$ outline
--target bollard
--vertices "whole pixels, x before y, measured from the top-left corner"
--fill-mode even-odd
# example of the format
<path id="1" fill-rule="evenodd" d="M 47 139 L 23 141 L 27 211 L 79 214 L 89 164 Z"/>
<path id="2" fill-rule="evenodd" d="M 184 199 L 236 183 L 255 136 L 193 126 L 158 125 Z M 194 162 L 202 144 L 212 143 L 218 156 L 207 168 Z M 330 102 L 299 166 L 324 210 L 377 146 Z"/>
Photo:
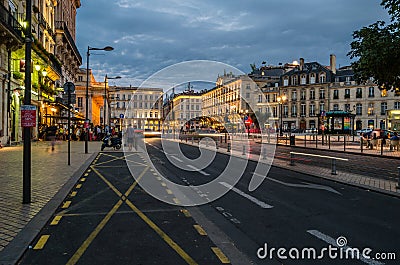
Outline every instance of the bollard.
<path id="1" fill-rule="evenodd" d="M 332 159 L 332 170 L 331 174 L 333 175 L 337 175 L 336 172 L 336 159 Z"/>
<path id="2" fill-rule="evenodd" d="M 185 139 L 187 144 L 188 141 L 187 138 L 188 138 L 187 135 Z"/>
<path id="3" fill-rule="evenodd" d="M 227 152 L 230 152 L 231 150 L 231 143 L 228 142 L 227 147 Z"/>
<path id="4" fill-rule="evenodd" d="M 346 136 L 344 136 L 344 153 L 346 150 Z"/>
<path id="5" fill-rule="evenodd" d="M 216 146 L 216 149 L 219 149 L 218 142 L 218 141 L 215 142 Z"/>
<path id="6" fill-rule="evenodd" d="M 206 147 L 209 147 L 208 139 L 206 139 Z"/>
<path id="7" fill-rule="evenodd" d="M 306 135 L 304 135 L 304 147 L 306 147 L 306 143 L 307 139 L 306 140 Z"/>
<path id="8" fill-rule="evenodd" d="M 398 189 L 400 189 L 400 167 L 398 167 L 398 185 L 395 187 Z"/>
<path id="9" fill-rule="evenodd" d="M 294 166 L 295 165 L 294 162 L 294 154 L 292 153 L 290 153 L 290 166 Z"/>
<path id="10" fill-rule="evenodd" d="M 329 150 L 331 148 L 330 141 L 331 143 L 330 138 L 330 133 L 328 136 L 328 142 Z"/>
<path id="11" fill-rule="evenodd" d="M 381 144 L 381 157 L 383 154 L 383 150 L 384 140 L 382 137 Z"/>
<path id="12" fill-rule="evenodd" d="M 245 149 L 245 145 L 243 145 L 243 150 L 242 155 L 245 155 L 246 153 Z"/>
<path id="13" fill-rule="evenodd" d="M 192 146 L 194 143 L 194 137 L 192 135 Z"/>
<path id="14" fill-rule="evenodd" d="M 363 143 L 364 145 L 363 141 L 363 137 L 361 137 L 360 140 L 361 149 L 361 153 L 363 153 Z"/>

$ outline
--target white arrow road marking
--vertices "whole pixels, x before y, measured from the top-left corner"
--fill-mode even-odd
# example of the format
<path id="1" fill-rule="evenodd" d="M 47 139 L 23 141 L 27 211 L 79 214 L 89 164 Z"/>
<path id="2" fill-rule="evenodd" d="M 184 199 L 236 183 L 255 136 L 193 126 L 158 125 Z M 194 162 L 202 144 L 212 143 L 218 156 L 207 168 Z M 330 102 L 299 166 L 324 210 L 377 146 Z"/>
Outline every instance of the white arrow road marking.
<path id="1" fill-rule="evenodd" d="M 335 239 L 329 236 L 324 234 L 321 232 L 317 230 L 308 230 L 307 232 L 312 235 L 325 242 L 333 246 L 338 247 L 338 246 Z M 362 249 L 360 249 L 360 253 L 359 260 L 365 263 L 372 265 L 383 265 L 386 263 L 382 263 L 372 259 L 368 259 L 363 256 L 362 253 Z M 340 247 L 342 248 L 344 252 L 348 249 L 354 249 L 353 247 L 349 246 L 345 245 L 347 246 Z"/>
<path id="2" fill-rule="evenodd" d="M 190 165 L 186 165 L 186 166 L 195 170 L 196 171 L 197 171 L 202 174 L 206 176 L 208 176 L 211 174 L 207 174 L 209 173 L 203 171 L 199 169 L 194 166 Z"/>
<path id="3" fill-rule="evenodd" d="M 270 205 L 264 202 L 263 202 L 252 196 L 247 194 L 236 188 L 227 183 L 223 182 L 218 182 L 222 185 L 228 188 L 242 196 L 256 204 L 263 208 L 272 208 L 274 207 Z"/>
<path id="4" fill-rule="evenodd" d="M 322 185 L 314 184 L 303 182 L 305 184 L 296 184 L 283 182 L 269 177 L 267 177 L 257 173 L 253 173 L 253 174 L 264 178 L 277 183 L 281 184 L 285 186 L 291 187 L 304 188 L 317 189 L 324 190 L 335 193 L 341 195 L 342 195 L 341 193 L 330 187 Z"/>

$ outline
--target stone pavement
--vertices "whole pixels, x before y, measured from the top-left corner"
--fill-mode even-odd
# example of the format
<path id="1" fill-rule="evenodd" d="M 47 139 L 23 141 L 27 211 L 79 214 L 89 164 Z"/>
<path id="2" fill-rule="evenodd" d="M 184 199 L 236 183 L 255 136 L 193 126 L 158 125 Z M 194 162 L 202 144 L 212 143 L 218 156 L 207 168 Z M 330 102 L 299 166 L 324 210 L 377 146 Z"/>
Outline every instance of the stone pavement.
<path id="1" fill-rule="evenodd" d="M 40 231 L 41 225 L 31 226 L 27 226 L 35 216 L 47 220 L 39 220 L 39 223 L 48 220 L 42 215 L 37 215 L 41 211 L 51 211 L 51 207 L 47 207 L 52 201 L 53 207 L 57 206 L 65 196 L 59 195 L 60 200 L 54 199 L 63 188 L 69 190 L 65 187 L 68 182 L 73 182 L 74 176 L 78 177 L 83 171 L 100 149 L 101 142 L 89 142 L 88 149 L 89 153 L 85 155 L 84 148 L 84 142 L 71 142 L 71 165 L 67 166 L 68 160 L 68 146 L 67 142 L 57 142 L 54 152 L 48 142 L 32 142 L 32 171 L 31 180 L 32 183 L 31 204 L 22 204 L 23 148 L 22 146 L 3 147 L 0 151 L 0 160 L 2 164 L 0 168 L 0 264 L 7 264 L 2 258 L 2 254 L 8 250 L 8 252 L 16 251 L 24 243 L 29 243 L 23 246 L 26 247 L 36 234 L 34 230 Z M 19 233 L 24 229 L 28 233 Z M 18 240 L 12 240 L 19 236 Z"/>

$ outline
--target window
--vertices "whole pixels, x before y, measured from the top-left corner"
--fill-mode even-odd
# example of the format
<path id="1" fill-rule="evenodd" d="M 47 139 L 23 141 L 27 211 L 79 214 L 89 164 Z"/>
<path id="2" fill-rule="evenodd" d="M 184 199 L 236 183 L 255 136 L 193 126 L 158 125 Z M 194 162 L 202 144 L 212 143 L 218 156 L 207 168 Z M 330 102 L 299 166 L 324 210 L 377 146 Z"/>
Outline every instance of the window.
<path id="1" fill-rule="evenodd" d="M 279 116 L 277 114 L 277 108 L 275 105 L 273 108 L 273 116 L 275 117 Z"/>
<path id="2" fill-rule="evenodd" d="M 314 104 L 310 104 L 309 107 L 309 116 L 315 116 L 315 105 Z"/>
<path id="3" fill-rule="evenodd" d="M 345 89 L 345 93 L 344 98 L 346 99 L 350 98 L 350 89 Z"/>
<path id="4" fill-rule="evenodd" d="M 268 93 L 266 96 L 266 102 L 270 102 L 270 95 Z"/>
<path id="5" fill-rule="evenodd" d="M 394 102 L 394 109 L 398 110 L 399 108 L 400 110 L 400 102 L 398 101 L 396 102 Z"/>
<path id="6" fill-rule="evenodd" d="M 289 106 L 285 105 L 283 107 L 283 115 L 284 117 L 288 117 L 288 107 Z"/>
<path id="7" fill-rule="evenodd" d="M 306 105 L 305 104 L 301 104 L 301 114 L 299 114 L 303 117 L 306 116 Z"/>
<path id="8" fill-rule="evenodd" d="M 345 107 L 345 111 L 348 111 L 346 112 L 350 111 L 350 104 L 345 104 L 344 107 Z"/>
<path id="9" fill-rule="evenodd" d="M 301 77 L 301 84 L 304 85 L 306 84 L 306 77 L 307 76 L 303 75 Z"/>
<path id="10" fill-rule="evenodd" d="M 78 78 L 78 82 L 83 82 L 83 76 L 79 75 Z"/>
<path id="11" fill-rule="evenodd" d="M 356 106 L 356 115 L 362 115 L 362 104 L 361 103 L 357 103 Z"/>
<path id="12" fill-rule="evenodd" d="M 120 103 L 118 101 L 116 104 L 116 108 L 119 109 L 120 107 Z"/>
<path id="13" fill-rule="evenodd" d="M 346 79 L 345 83 L 346 81 L 346 84 L 350 84 L 351 78 L 350 76 L 346 76 L 345 81 Z"/>
<path id="14" fill-rule="evenodd" d="M 277 102 L 277 94 L 273 94 L 273 102 Z"/>
<path id="15" fill-rule="evenodd" d="M 310 100 L 314 100 L 315 98 L 315 91 L 316 90 L 312 89 L 310 91 Z"/>
<path id="16" fill-rule="evenodd" d="M 148 100 L 148 96 L 146 94 L 144 97 L 144 100 Z"/>
<path id="17" fill-rule="evenodd" d="M 134 95 L 134 100 L 137 100 L 137 95 Z"/>
<path id="18" fill-rule="evenodd" d="M 387 107 L 387 103 L 386 102 L 382 102 L 381 105 L 381 113 L 379 114 L 384 115 L 386 114 Z"/>
<path id="19" fill-rule="evenodd" d="M 292 100 L 295 101 L 297 100 L 297 92 L 298 91 L 294 90 L 292 92 Z"/>
<path id="20" fill-rule="evenodd" d="M 83 97 L 78 97 L 77 100 L 78 98 L 78 103 L 77 104 L 79 108 L 82 108 L 83 106 Z"/>
<path id="21" fill-rule="evenodd" d="M 200 106 L 198 105 L 196 105 L 196 110 L 200 110 Z"/>
<path id="22" fill-rule="evenodd" d="M 263 95 L 258 95 L 258 103 L 262 103 L 262 101 Z"/>
<path id="23" fill-rule="evenodd" d="M 313 72 L 310 76 L 310 84 L 315 84 L 316 80 L 315 75 Z"/>
<path id="24" fill-rule="evenodd" d="M 319 106 L 320 108 L 321 113 L 323 111 L 325 111 L 325 103 L 323 102 L 321 102 Z"/>
<path id="25" fill-rule="evenodd" d="M 287 77 L 285 77 L 285 79 L 283 81 L 284 84 L 282 85 L 287 86 L 289 85 L 289 82 L 287 81 L 289 81 Z"/>
<path id="26" fill-rule="evenodd" d="M 339 105 L 338 104 L 334 104 L 333 106 L 333 110 L 336 111 L 340 110 L 339 109 Z"/>
<path id="27" fill-rule="evenodd" d="M 374 87 L 369 87 L 369 88 L 368 92 L 369 90 L 368 97 L 374 97 Z"/>
<path id="28" fill-rule="evenodd" d="M 374 103 L 369 103 L 368 106 L 368 115 L 370 116 L 374 115 Z"/>
<path id="29" fill-rule="evenodd" d="M 320 75 L 320 80 L 319 78 L 320 83 L 325 83 L 326 81 L 326 77 L 324 73 L 323 73 L 321 74 Z"/>
<path id="30" fill-rule="evenodd" d="M 246 89 L 250 89 L 250 85 L 248 83 L 246 86 Z"/>
<path id="31" fill-rule="evenodd" d="M 291 116 L 293 117 L 297 117 L 297 105 L 292 105 L 291 112 Z"/>
<path id="32" fill-rule="evenodd" d="M 292 75 L 292 85 L 297 85 L 298 83 L 298 78 L 295 74 L 293 77 Z"/>
<path id="33" fill-rule="evenodd" d="M 362 88 L 357 88 L 356 94 L 356 98 L 362 98 Z"/>
<path id="34" fill-rule="evenodd" d="M 307 91 L 303 90 L 301 92 L 301 100 L 306 100 L 306 92 Z"/>
<path id="35" fill-rule="evenodd" d="M 335 88 L 333 95 L 333 99 L 339 99 L 339 91 L 336 89 Z"/>
<path id="36" fill-rule="evenodd" d="M 325 99 L 325 92 L 323 88 L 321 88 L 319 92 L 320 96 L 319 95 L 319 99 Z"/>
<path id="37" fill-rule="evenodd" d="M 129 93 L 128 97 L 128 100 L 131 100 L 131 95 Z"/>

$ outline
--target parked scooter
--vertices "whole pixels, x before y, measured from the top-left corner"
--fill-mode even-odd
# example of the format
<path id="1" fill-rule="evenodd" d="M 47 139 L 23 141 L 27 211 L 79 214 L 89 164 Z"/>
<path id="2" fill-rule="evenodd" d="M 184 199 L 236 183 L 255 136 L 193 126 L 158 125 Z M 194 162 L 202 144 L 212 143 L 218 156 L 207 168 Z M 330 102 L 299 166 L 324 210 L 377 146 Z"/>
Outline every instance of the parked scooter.
<path id="1" fill-rule="evenodd" d="M 121 138 L 117 136 L 108 135 L 104 137 L 102 141 L 103 141 L 103 143 L 101 147 L 101 151 L 103 151 L 105 147 L 111 147 L 115 150 L 119 150 L 122 146 L 122 140 Z"/>

